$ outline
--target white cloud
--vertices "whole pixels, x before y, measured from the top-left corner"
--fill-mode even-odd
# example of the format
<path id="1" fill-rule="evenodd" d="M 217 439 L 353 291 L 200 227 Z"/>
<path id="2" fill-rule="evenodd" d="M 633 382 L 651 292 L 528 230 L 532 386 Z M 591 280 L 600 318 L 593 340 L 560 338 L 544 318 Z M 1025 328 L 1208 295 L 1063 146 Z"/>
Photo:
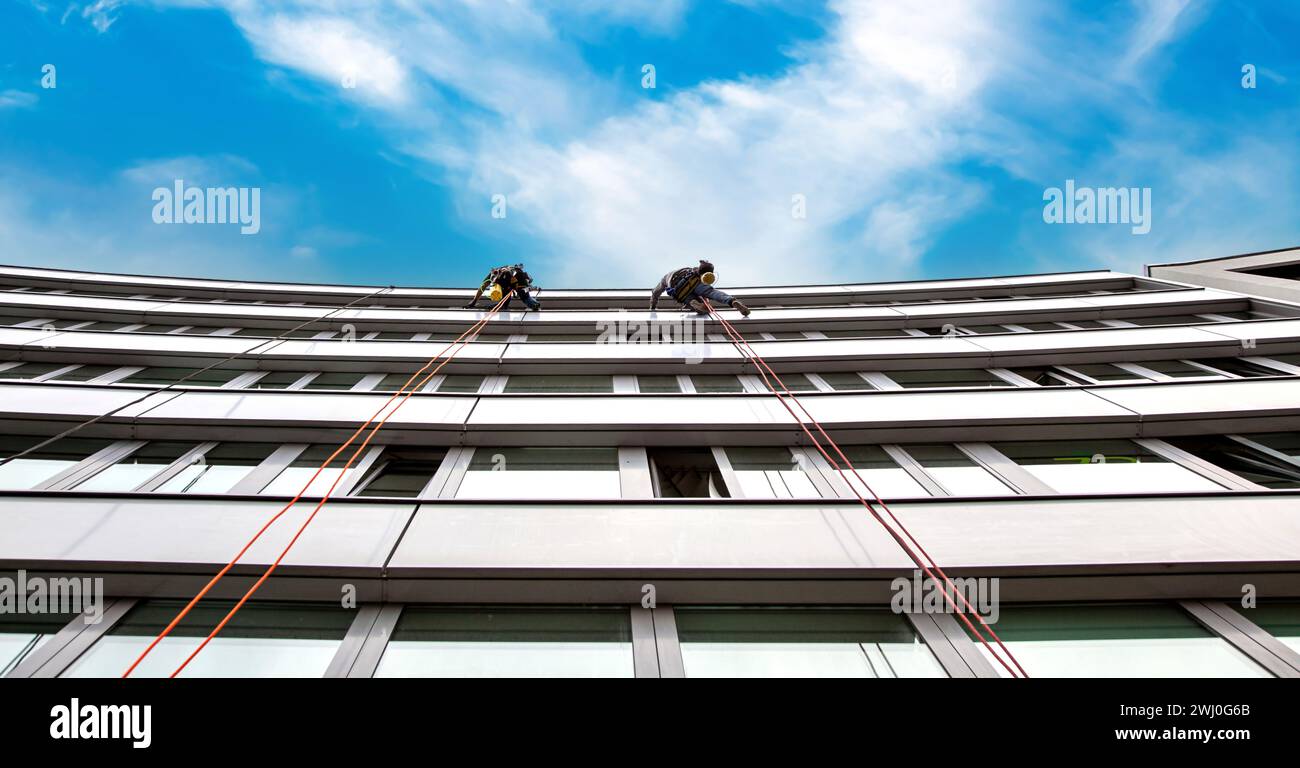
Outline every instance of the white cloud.
<path id="1" fill-rule="evenodd" d="M 31 93 L 15 89 L 8 89 L 0 92 L 0 109 L 15 108 L 29 108 L 35 106 L 38 101 L 37 95 Z"/>

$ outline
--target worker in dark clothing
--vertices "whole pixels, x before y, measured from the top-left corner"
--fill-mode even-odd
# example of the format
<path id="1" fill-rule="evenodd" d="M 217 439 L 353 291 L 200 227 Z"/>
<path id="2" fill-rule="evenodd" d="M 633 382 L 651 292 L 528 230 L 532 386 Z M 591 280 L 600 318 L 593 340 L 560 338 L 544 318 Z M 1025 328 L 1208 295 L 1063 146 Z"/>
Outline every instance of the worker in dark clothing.
<path id="1" fill-rule="evenodd" d="M 532 279 L 521 264 L 497 267 L 490 271 L 475 294 L 472 300 L 463 308 L 470 309 L 477 308 L 477 303 L 484 293 L 496 294 L 493 304 L 508 292 L 513 291 L 504 308 L 509 309 L 514 297 L 520 298 L 528 309 L 541 310 L 540 302 L 528 291 L 532 284 Z M 494 286 L 500 289 L 495 291 Z"/>
<path id="2" fill-rule="evenodd" d="M 667 274 L 662 278 L 653 290 L 650 307 L 651 311 L 656 310 L 660 296 L 666 292 L 680 304 L 688 307 L 699 314 L 708 314 L 704 300 L 734 308 L 744 316 L 749 316 L 751 310 L 740 301 L 713 286 L 716 279 L 713 263 L 701 259 L 697 267 L 684 267 Z"/>

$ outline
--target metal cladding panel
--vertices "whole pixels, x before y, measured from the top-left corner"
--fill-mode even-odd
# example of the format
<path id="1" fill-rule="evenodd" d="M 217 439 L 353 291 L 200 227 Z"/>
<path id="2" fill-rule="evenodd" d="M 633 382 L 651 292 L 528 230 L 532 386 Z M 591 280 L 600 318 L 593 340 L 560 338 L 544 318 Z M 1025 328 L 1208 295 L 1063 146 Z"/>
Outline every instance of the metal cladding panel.
<path id="1" fill-rule="evenodd" d="M 939 392 L 909 391 L 802 396 L 799 401 L 823 424 L 839 427 L 850 425 L 882 426 L 916 424 L 1066 420 L 1125 420 L 1134 418 L 1134 413 L 1080 389 L 1020 389 L 1012 390 L 951 390 Z M 636 429 L 669 426 L 698 429 L 719 429 L 787 425 L 797 430 L 792 418 L 780 402 L 770 395 L 714 396 L 702 397 L 556 397 L 544 399 L 515 396 L 482 398 L 469 420 L 469 427 L 537 424 L 558 428 L 572 427 Z"/>
<path id="2" fill-rule="evenodd" d="M 37 415 L 62 416 L 99 416 L 151 393 L 151 389 L 131 387 L 91 387 L 70 385 L 5 383 L 0 386 L 0 415 L 27 418 Z M 137 415 L 177 395 L 174 391 L 154 394 L 137 405 L 121 411 L 124 417 Z"/>
<path id="3" fill-rule="evenodd" d="M 1142 347 L 1184 345 L 1221 345 L 1226 341 L 1223 337 L 1214 335 L 1206 327 L 1175 326 L 1147 328 L 1118 328 L 1099 330 L 1054 331 L 972 337 L 971 342 L 993 353 L 1030 351 L 1041 352 L 1084 350 L 1103 350 Z M 1300 320 L 1291 327 L 1291 335 L 1300 335 Z"/>
<path id="4" fill-rule="evenodd" d="M 1185 418 L 1192 415 L 1208 417 L 1239 414 L 1266 415 L 1270 413 L 1295 414 L 1300 407 L 1300 381 L 1293 378 L 1259 380 L 1186 383 L 1173 387 L 1114 386 L 1096 390 L 1097 395 L 1126 409 L 1140 414 L 1146 419 L 1169 417 Z"/>
<path id="5" fill-rule="evenodd" d="M 162 421 L 204 422 L 285 425 L 308 423 L 327 425 L 359 426 L 383 408 L 383 414 L 392 414 L 399 400 L 390 400 L 392 393 L 341 393 L 254 391 L 201 391 L 189 390 L 149 411 L 147 419 Z M 462 425 L 473 408 L 475 398 L 454 396 L 431 397 L 412 395 L 388 421 L 389 425 L 411 424 Z"/>
<path id="6" fill-rule="evenodd" d="M 576 505 L 518 506 L 422 505 L 389 563 L 390 573 L 451 568 L 815 569 L 912 569 L 911 560 L 859 504 L 812 505 L 706 504 L 580 506 Z M 945 568 L 1250 563 L 1293 561 L 1300 548 L 1300 500 L 1293 494 L 1279 496 L 1014 500 L 892 504 L 891 509 Z"/>
<path id="7" fill-rule="evenodd" d="M 38 345 L 44 349 L 63 352 L 82 350 L 97 352 L 112 351 L 145 352 L 167 354 L 195 354 L 219 356 L 235 355 L 257 347 L 263 340 L 232 336 L 212 336 L 175 334 L 89 332 L 65 331 L 48 339 L 31 342 L 26 347 Z"/>
<path id="8" fill-rule="evenodd" d="M 2 497 L 4 534 L 0 539 L 0 560 L 18 564 L 45 561 L 202 564 L 225 564 L 284 505 L 283 501 L 229 501 L 128 498 L 68 498 L 44 497 Z M 316 517 L 284 561 L 285 565 L 315 566 L 339 568 L 380 568 L 415 508 L 413 504 L 371 504 L 331 503 Z M 272 563 L 316 505 L 304 499 L 275 523 L 240 562 L 252 565 Z"/>
<path id="9" fill-rule="evenodd" d="M 451 343 L 446 341 L 413 342 L 393 341 L 334 341 L 286 340 L 265 352 L 262 357 L 281 360 L 356 359 L 403 359 L 423 362 L 442 352 Z M 462 345 L 454 358 L 460 362 L 494 362 L 499 359 L 506 348 L 505 344 L 476 342 Z"/>

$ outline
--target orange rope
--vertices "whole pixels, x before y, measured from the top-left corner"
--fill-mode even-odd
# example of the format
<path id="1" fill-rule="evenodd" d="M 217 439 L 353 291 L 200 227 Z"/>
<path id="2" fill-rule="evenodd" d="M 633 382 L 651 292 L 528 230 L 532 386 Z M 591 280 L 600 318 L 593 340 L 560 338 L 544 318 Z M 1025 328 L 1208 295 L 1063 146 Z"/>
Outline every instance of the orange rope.
<path id="1" fill-rule="evenodd" d="M 208 643 L 226 624 L 276 568 L 303 531 L 329 499 L 336 486 L 356 458 L 366 447 L 374 435 L 413 393 L 446 365 L 510 299 L 514 291 L 510 291 L 480 319 L 414 373 L 341 445 L 320 466 L 297 494 L 262 526 L 234 557 L 221 569 L 157 636 L 123 674 L 123 678 L 128 677 L 148 655 L 184 618 L 192 609 L 239 561 L 264 532 L 297 503 L 318 477 L 398 396 L 402 395 L 401 401 L 371 429 L 361 446 L 356 449 L 309 517 L 272 565 L 198 647 L 170 677 L 175 677 Z M 412 387 L 411 383 L 447 352 L 458 345 L 456 350 Z"/>
<path id="2" fill-rule="evenodd" d="M 1028 677 L 1027 673 L 984 619 L 970 604 L 936 562 L 880 497 L 861 476 L 840 448 L 799 400 L 786 386 L 777 374 L 743 337 L 706 299 L 705 306 L 722 326 L 735 346 L 748 361 L 754 364 L 768 389 L 774 394 L 829 463 L 844 477 L 844 470 L 823 447 L 820 440 L 808 429 L 804 422 L 785 401 L 768 378 L 769 373 L 789 399 L 795 403 L 856 478 L 872 495 L 889 517 L 931 565 L 919 558 L 909 545 L 876 511 L 846 476 L 846 481 L 858 499 L 932 582 L 937 572 L 945 587 L 941 591 L 948 604 L 956 609 L 957 616 L 984 645 L 992 656 L 1014 677 L 1018 671 L 1021 676 Z M 1015 667 L 1007 664 L 978 629 L 965 616 L 966 611 L 972 613 L 982 628 L 987 631 Z M 965 610 L 960 609 L 949 593 L 950 588 L 960 599 Z"/>

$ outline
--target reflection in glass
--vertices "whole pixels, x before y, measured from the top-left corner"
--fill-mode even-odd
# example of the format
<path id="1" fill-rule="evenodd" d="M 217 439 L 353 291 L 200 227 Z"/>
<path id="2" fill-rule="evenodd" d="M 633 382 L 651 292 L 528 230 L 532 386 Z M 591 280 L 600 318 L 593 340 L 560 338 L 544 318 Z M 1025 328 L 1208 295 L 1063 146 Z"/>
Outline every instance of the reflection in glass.
<path id="1" fill-rule="evenodd" d="M 815 498 L 820 496 L 808 475 L 803 463 L 802 454 L 797 458 L 788 447 L 768 446 L 727 447 L 726 452 L 745 498 Z"/>
<path id="2" fill-rule="evenodd" d="M 1221 638 L 1208 632 L 1174 604 L 1146 604 L 1003 607 L 994 630 L 1031 677 L 1267 677 L 1268 673 Z M 1000 674 L 1008 677 L 1009 673 L 991 657 L 982 643 L 977 645 Z"/>
<path id="3" fill-rule="evenodd" d="M 222 443 L 209 450 L 161 485 L 156 492 L 171 493 L 219 494 L 228 492 L 251 471 L 270 455 L 277 446 L 263 443 Z"/>
<path id="4" fill-rule="evenodd" d="M 924 488 L 904 470 L 879 446 L 857 445 L 855 446 L 842 446 L 843 452 L 857 471 L 855 476 L 846 466 L 842 475 L 869 499 L 877 495 L 883 498 L 898 497 L 926 497 L 930 495 Z M 864 486 L 858 479 L 859 475 L 868 486 Z"/>
<path id="5" fill-rule="evenodd" d="M 1087 494 L 1136 492 L 1217 491 L 1221 486 L 1141 447 L 1132 441 L 1118 440 L 1009 442 L 993 444 L 1000 452 L 1058 492 Z"/>
<path id="6" fill-rule="evenodd" d="M 401 616 L 376 671 L 375 677 L 630 677 L 634 674 L 629 613 L 623 608 L 560 609 L 546 608 L 479 608 L 406 607 Z"/>
<path id="7" fill-rule="evenodd" d="M 355 612 L 333 604 L 247 603 L 186 668 L 182 677 L 322 677 L 347 631 Z M 156 635 L 170 623 L 185 603 L 177 600 L 145 600 L 135 607 L 62 675 L 66 677 L 119 677 Z M 133 672 L 133 677 L 164 677 L 183 662 L 234 604 L 226 601 L 200 602 Z"/>
<path id="8" fill-rule="evenodd" d="M 475 451 L 467 472 L 456 494 L 456 498 L 578 499 L 619 497 L 621 489 L 616 448 L 479 447 Z"/>
<path id="9" fill-rule="evenodd" d="M 197 443 L 167 442 L 149 442 L 137 449 L 127 456 L 75 486 L 77 490 L 88 491 L 110 491 L 127 492 L 132 491 L 170 465 L 188 451 L 196 447 Z"/>
<path id="10" fill-rule="evenodd" d="M 1011 493 L 1006 485 L 952 444 L 914 444 L 904 446 L 904 450 L 925 468 L 926 472 L 941 484 L 947 492 L 955 496 L 1002 495 Z"/>
<path id="11" fill-rule="evenodd" d="M 944 671 L 902 616 L 884 609 L 676 608 L 676 622 L 687 677 L 855 677 L 860 678 L 945 677 Z"/>
<path id="12" fill-rule="evenodd" d="M 0 466 L 0 490 L 21 490 L 32 489 L 109 445 L 107 440 L 77 438 L 63 438 L 20 458 L 11 460 Z M 0 436 L 0 456 L 8 457 L 13 456 L 43 441 L 46 438 L 32 437 Z"/>

